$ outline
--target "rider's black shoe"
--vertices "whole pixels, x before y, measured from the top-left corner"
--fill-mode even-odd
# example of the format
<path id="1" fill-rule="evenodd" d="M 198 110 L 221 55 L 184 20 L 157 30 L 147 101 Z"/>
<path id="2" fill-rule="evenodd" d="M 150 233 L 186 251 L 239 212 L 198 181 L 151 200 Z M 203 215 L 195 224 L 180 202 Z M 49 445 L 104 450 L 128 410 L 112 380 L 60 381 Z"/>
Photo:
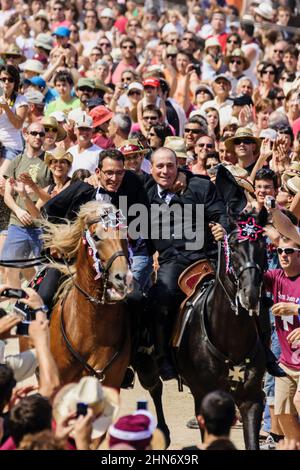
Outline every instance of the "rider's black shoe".
<path id="1" fill-rule="evenodd" d="M 286 377 L 287 374 L 286 374 L 282 368 L 278 365 L 276 357 L 273 353 L 269 348 L 265 348 L 266 360 L 266 367 L 267 371 L 271 376 L 278 377 Z"/>
<path id="2" fill-rule="evenodd" d="M 129 367 L 130 368 L 127 368 L 122 382 L 121 387 L 123 389 L 132 389 L 134 386 L 135 379 L 135 375 L 133 369 Z"/>
<path id="3" fill-rule="evenodd" d="M 177 373 L 173 365 L 169 360 L 164 357 L 160 364 L 159 365 L 159 374 L 162 380 L 165 381 L 166 381 L 178 378 L 177 377 Z"/>

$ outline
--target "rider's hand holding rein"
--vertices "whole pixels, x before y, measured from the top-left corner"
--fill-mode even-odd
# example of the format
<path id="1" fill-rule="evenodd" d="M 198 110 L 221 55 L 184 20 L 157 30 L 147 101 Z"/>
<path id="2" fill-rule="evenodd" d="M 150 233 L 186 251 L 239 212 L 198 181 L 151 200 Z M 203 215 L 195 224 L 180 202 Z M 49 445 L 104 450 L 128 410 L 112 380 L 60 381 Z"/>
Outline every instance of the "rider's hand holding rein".
<path id="1" fill-rule="evenodd" d="M 210 226 L 212 234 L 214 237 L 215 241 L 221 241 L 223 240 L 226 233 L 225 229 L 223 228 L 221 224 L 217 223 L 209 223 L 209 228 Z"/>

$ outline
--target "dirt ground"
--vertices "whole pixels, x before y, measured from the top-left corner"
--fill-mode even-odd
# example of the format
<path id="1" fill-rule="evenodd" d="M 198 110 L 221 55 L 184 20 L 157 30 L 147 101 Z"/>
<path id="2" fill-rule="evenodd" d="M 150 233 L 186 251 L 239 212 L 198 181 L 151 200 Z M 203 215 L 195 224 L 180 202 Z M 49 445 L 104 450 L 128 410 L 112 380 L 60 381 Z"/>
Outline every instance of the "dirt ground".
<path id="1" fill-rule="evenodd" d="M 186 427 L 186 423 L 193 415 L 193 399 L 187 387 L 184 387 L 184 392 L 178 392 L 177 381 L 173 380 L 164 383 L 163 398 L 163 404 L 166 421 L 169 427 L 171 435 L 171 444 L 169 449 L 178 450 L 185 446 L 193 445 L 201 442 L 200 434 L 198 430 L 190 429 Z M 148 409 L 155 414 L 155 409 L 151 398 L 147 391 L 142 388 L 137 379 L 133 390 L 121 390 L 121 406 L 119 412 L 119 416 L 131 413 L 136 410 L 136 405 L 138 400 L 148 400 Z M 231 434 L 231 438 L 238 449 L 244 449 L 244 445 L 241 426 L 232 429 Z M 16 354 L 18 351 L 18 341 L 13 339 L 8 341 L 7 350 L 7 354 Z M 19 385 L 34 383 L 35 378 L 33 377 L 28 379 Z"/>

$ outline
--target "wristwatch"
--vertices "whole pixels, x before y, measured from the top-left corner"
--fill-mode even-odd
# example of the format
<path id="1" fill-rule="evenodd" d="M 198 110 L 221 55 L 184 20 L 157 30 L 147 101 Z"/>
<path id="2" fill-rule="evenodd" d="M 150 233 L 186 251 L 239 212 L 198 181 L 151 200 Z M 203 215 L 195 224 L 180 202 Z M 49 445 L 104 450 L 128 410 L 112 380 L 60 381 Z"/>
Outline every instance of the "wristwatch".
<path id="1" fill-rule="evenodd" d="M 49 312 L 49 308 L 45 305 L 43 305 L 38 308 L 32 310 L 32 312 L 37 313 L 35 312 L 41 311 L 47 314 Z"/>

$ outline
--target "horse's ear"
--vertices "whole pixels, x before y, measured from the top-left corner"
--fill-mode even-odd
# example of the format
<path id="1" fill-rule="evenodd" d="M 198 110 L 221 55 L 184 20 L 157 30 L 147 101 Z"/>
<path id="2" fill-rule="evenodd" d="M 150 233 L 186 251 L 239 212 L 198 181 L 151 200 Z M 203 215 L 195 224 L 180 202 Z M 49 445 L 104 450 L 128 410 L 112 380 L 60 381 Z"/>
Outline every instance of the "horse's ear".
<path id="1" fill-rule="evenodd" d="M 258 214 L 257 218 L 257 222 L 260 226 L 264 227 L 267 223 L 268 219 L 268 213 L 264 205 Z"/>

